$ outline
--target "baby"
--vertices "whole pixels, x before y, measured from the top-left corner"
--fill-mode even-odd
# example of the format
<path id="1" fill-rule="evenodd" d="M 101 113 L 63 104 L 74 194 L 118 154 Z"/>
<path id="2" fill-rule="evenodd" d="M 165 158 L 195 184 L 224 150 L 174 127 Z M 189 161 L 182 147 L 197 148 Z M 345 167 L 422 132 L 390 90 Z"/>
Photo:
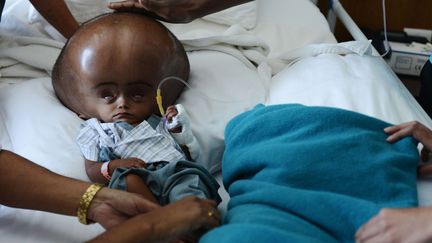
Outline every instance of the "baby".
<path id="1" fill-rule="evenodd" d="M 161 120 L 156 101 L 156 90 L 160 81 L 167 77 L 174 76 L 187 81 L 189 74 L 189 63 L 185 52 L 180 42 L 160 23 L 142 15 L 131 13 L 115 13 L 98 17 L 86 23 L 69 39 L 55 63 L 52 75 L 53 87 L 58 97 L 64 105 L 79 115 L 85 121 L 78 136 L 77 141 L 86 160 L 86 171 L 92 181 L 105 183 L 109 182 L 109 187 L 140 193 L 149 199 L 164 205 L 190 195 L 221 201 L 217 191 L 219 186 L 212 176 L 201 166 L 189 160 L 194 159 L 199 155 L 199 146 L 190 129 L 188 118 L 186 113 L 181 105 L 171 106 L 182 92 L 183 84 L 175 80 L 166 82 L 163 87 L 163 103 L 169 105 L 165 117 Z"/>

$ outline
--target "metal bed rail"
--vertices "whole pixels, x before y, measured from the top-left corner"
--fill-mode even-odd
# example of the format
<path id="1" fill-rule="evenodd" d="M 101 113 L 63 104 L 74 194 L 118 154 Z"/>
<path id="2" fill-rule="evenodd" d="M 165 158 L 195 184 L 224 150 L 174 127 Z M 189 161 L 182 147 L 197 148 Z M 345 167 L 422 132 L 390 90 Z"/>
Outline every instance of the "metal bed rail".
<path id="1" fill-rule="evenodd" d="M 339 0 L 329 0 L 329 10 L 327 16 L 327 20 L 329 24 L 331 30 L 334 34 L 336 24 L 336 20 L 339 19 L 354 39 L 354 40 L 363 41 L 368 40 L 368 39 L 360 29 L 344 8 L 340 2 Z M 373 54 L 378 56 L 380 55 L 378 51 L 374 48 L 373 49 Z"/>

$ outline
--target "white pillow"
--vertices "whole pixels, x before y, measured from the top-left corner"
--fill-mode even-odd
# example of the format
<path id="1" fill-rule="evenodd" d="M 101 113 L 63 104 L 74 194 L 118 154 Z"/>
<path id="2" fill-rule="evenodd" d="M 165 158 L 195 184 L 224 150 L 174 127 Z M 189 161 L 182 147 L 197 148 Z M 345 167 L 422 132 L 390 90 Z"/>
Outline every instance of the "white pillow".
<path id="1" fill-rule="evenodd" d="M 251 2 L 232 7 L 216 13 L 208 15 L 203 17 L 204 20 L 216 23 L 225 25 L 230 26 L 237 24 L 247 29 L 251 29 L 256 26 L 257 16 L 257 5 L 255 0 Z"/>
<path id="2" fill-rule="evenodd" d="M 284 52 L 302 47 L 309 44 L 320 43 L 335 43 L 337 42 L 329 27 L 326 19 L 317 6 L 316 6 L 309 0 L 257 0 L 258 18 L 256 27 L 252 31 L 270 47 L 269 57 L 275 57 Z"/>
<path id="3" fill-rule="evenodd" d="M 0 89 L 1 114 L 5 118 L 4 122 L 11 139 L 13 151 L 57 173 L 83 180 L 88 181 L 84 166 L 84 161 L 78 148 L 75 142 L 75 135 L 78 131 L 81 120 L 73 113 L 62 105 L 56 97 L 53 91 L 50 78 L 46 77 L 27 81 L 19 84 L 7 86 Z"/>
<path id="4" fill-rule="evenodd" d="M 413 120 L 417 120 L 428 126 L 432 127 L 432 122 L 414 98 L 397 78 L 388 65 L 381 58 L 367 55 L 363 56 L 355 54 L 342 55 L 332 54 L 322 54 L 315 57 L 303 58 L 273 77 L 266 104 L 273 104 L 296 103 L 313 106 L 317 105 L 322 106 L 336 107 L 354 111 L 396 124 Z"/>

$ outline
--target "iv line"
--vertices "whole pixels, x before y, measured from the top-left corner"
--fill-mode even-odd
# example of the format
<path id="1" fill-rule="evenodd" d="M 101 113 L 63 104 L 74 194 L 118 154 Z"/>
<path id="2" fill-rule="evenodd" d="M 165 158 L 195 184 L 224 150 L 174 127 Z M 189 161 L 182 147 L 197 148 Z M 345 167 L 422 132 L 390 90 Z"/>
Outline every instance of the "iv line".
<path id="1" fill-rule="evenodd" d="M 382 6 L 383 16 L 384 34 L 385 42 L 384 40 L 385 54 L 384 52 L 381 56 L 383 57 L 387 55 L 390 51 L 389 40 L 388 42 L 387 31 L 387 27 L 386 10 L 386 5 L 385 0 L 382 0 Z"/>

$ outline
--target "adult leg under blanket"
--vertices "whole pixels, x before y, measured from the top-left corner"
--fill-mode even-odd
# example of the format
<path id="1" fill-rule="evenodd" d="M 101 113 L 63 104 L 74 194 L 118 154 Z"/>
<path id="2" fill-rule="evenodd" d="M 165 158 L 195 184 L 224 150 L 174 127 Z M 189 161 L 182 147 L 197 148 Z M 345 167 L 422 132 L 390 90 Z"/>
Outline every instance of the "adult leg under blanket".
<path id="1" fill-rule="evenodd" d="M 307 107 L 300 105 L 279 105 L 266 107 L 260 106 L 233 119 L 227 126 L 225 136 L 226 147 L 222 168 L 224 183 L 231 197 L 223 226 L 210 232 L 202 238 L 202 242 L 259 242 L 272 240 L 272 242 L 353 242 L 356 229 L 383 207 L 411 207 L 417 205 L 416 177 L 416 168 L 418 160 L 417 142 L 409 137 L 393 144 L 386 142 L 386 135 L 382 129 L 390 124 L 377 119 L 341 109 L 318 107 Z"/>

